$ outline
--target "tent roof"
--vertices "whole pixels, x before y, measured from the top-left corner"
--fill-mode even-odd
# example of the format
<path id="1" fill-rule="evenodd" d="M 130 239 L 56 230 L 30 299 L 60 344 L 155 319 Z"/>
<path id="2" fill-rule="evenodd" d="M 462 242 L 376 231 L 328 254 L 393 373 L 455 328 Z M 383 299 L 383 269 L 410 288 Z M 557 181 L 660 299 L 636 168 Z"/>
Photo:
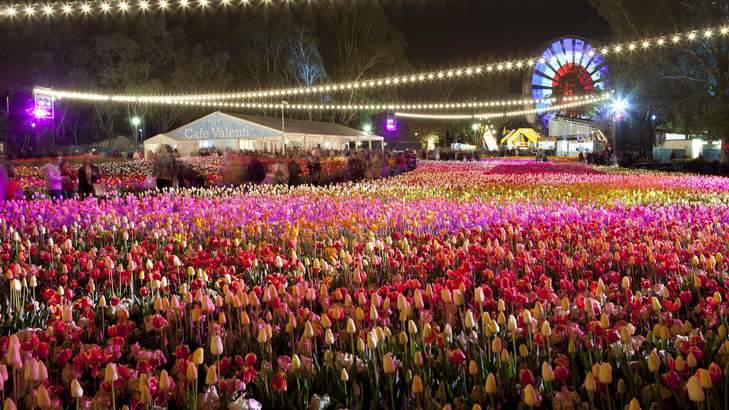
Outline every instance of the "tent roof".
<path id="1" fill-rule="evenodd" d="M 328 122 L 320 122 L 304 120 L 291 119 L 285 118 L 285 133 L 300 134 L 325 135 L 332 136 L 359 137 L 363 138 L 374 137 L 373 139 L 381 138 L 340 124 Z M 269 117 L 225 112 L 224 114 L 273 129 L 280 132 L 282 131 L 282 122 L 280 117 Z"/>
<path id="2" fill-rule="evenodd" d="M 176 144 L 187 141 L 183 138 L 174 138 L 166 134 L 158 134 L 154 136 L 145 140 L 143 144 Z"/>
<path id="3" fill-rule="evenodd" d="M 110 146 L 114 148 L 124 148 L 136 145 L 133 139 L 121 135 L 116 137 L 107 139 L 96 143 L 94 145 L 102 148 Z"/>
<path id="4" fill-rule="evenodd" d="M 271 117 L 259 116 L 236 113 L 225 113 L 217 111 L 192 121 L 182 126 L 160 135 L 178 142 L 208 139 L 233 139 L 246 138 L 250 139 L 270 137 L 279 137 L 283 135 L 281 117 Z M 382 141 L 383 137 L 373 135 L 335 123 L 307 121 L 285 118 L 285 134 L 300 134 L 316 136 L 332 136 L 363 140 Z"/>

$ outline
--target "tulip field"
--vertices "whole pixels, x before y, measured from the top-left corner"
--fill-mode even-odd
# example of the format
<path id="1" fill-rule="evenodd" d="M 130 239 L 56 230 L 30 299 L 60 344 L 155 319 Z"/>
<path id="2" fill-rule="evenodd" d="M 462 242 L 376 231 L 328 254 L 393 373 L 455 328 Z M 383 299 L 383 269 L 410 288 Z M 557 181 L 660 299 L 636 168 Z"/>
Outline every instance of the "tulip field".
<path id="1" fill-rule="evenodd" d="M 727 313 L 729 250 L 729 182 L 727 178 L 595 168 L 573 163 L 536 163 L 524 160 L 489 160 L 476 163 L 420 162 L 416 171 L 383 180 L 316 187 L 259 186 L 198 188 L 169 193 L 150 192 L 61 202 L 39 199 L 6 202 L 0 210 L 0 259 L 4 275 L 0 305 L 0 387 L 5 408 L 78 409 L 421 409 L 608 409 L 729 408 L 729 353 Z"/>

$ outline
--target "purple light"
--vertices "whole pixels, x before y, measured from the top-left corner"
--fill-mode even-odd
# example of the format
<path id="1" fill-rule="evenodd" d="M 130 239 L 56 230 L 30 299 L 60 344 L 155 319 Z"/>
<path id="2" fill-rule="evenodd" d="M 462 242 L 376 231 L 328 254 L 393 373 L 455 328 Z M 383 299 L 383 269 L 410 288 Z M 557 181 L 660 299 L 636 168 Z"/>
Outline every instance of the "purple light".
<path id="1" fill-rule="evenodd" d="M 396 121 L 394 117 L 388 117 L 386 123 L 386 130 L 391 131 L 396 131 L 397 129 L 397 125 Z"/>
<path id="2" fill-rule="evenodd" d="M 36 127 L 36 123 L 34 122 L 32 122 L 31 125 L 32 128 L 35 128 Z"/>
<path id="3" fill-rule="evenodd" d="M 49 117 L 49 113 L 46 109 L 40 108 L 35 108 L 32 113 L 34 117 L 40 119 Z"/>

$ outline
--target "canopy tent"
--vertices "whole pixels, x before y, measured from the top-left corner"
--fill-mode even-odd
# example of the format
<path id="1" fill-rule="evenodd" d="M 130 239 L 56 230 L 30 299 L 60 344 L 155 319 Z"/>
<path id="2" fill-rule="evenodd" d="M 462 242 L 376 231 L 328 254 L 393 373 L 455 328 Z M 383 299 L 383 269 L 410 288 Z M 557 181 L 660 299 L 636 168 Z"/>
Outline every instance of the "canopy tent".
<path id="1" fill-rule="evenodd" d="M 501 141 L 501 146 L 506 145 L 508 149 L 522 149 L 537 145 L 541 137 L 533 128 L 520 128 L 511 131 L 504 136 Z"/>
<path id="2" fill-rule="evenodd" d="M 144 141 L 145 156 L 156 151 L 162 145 L 169 145 L 177 149 L 182 156 L 192 155 L 203 148 L 212 148 L 238 150 L 251 150 L 271 152 L 294 148 L 309 149 L 318 147 L 338 150 L 350 147 L 350 144 L 372 148 L 384 148 L 384 138 L 347 127 L 340 124 L 287 119 L 231 113 L 225 113 L 217 111 L 176 129 L 153 137 Z"/>
<path id="3" fill-rule="evenodd" d="M 499 151 L 499 146 L 497 142 L 496 136 L 490 126 L 487 126 L 483 136 L 483 140 L 485 148 L 489 151 Z"/>
<path id="4" fill-rule="evenodd" d="M 134 140 L 124 136 L 117 136 L 117 137 L 98 142 L 93 145 L 94 148 L 103 149 L 131 150 L 135 149 L 135 142 Z"/>

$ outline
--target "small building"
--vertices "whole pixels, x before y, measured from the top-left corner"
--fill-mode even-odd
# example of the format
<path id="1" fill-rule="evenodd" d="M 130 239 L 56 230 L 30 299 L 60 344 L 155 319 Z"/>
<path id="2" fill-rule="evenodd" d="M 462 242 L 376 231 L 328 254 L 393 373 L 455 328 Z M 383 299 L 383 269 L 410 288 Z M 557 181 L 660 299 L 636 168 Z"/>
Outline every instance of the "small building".
<path id="1" fill-rule="evenodd" d="M 555 151 L 555 155 L 560 156 L 576 156 L 580 153 L 600 153 L 609 145 L 607 137 L 594 121 L 560 116 L 553 119 L 549 122 L 549 137 L 540 142 L 540 148 Z"/>
<path id="2" fill-rule="evenodd" d="M 692 136 L 684 134 L 658 133 L 657 137 L 660 142 L 657 146 L 653 148 L 653 159 L 660 162 L 667 162 L 673 159 L 694 159 L 700 156 L 709 161 L 719 161 L 721 157 L 721 152 L 722 142 L 717 140 L 708 141 L 698 136 Z"/>
<path id="3" fill-rule="evenodd" d="M 287 149 L 312 149 L 318 147 L 325 149 L 342 150 L 348 148 L 360 147 L 370 149 L 382 149 L 384 145 L 384 138 L 334 123 L 287 119 L 232 113 L 226 113 L 217 111 L 173 130 L 147 139 L 144 143 L 145 156 L 155 152 L 163 145 L 168 145 L 176 149 L 183 156 L 195 155 L 200 149 L 215 148 L 222 150 L 247 151 L 281 152 Z"/>

